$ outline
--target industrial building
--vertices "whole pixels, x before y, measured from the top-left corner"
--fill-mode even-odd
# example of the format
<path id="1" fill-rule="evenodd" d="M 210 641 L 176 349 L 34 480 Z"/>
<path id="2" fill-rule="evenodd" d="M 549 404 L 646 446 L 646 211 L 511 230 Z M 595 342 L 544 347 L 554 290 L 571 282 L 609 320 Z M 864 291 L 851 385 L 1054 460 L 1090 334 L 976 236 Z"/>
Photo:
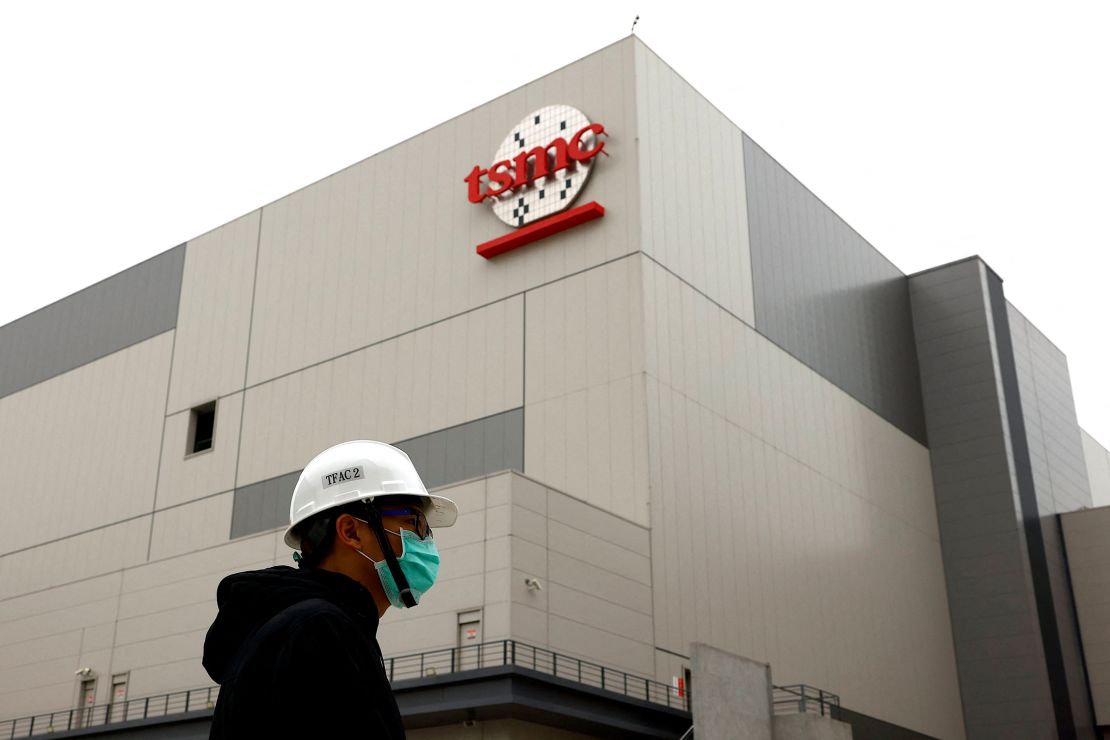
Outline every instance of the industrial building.
<path id="1" fill-rule="evenodd" d="M 415 610 L 389 610 L 378 634 L 412 738 L 679 737 L 691 724 L 690 644 L 699 642 L 767 664 L 787 706 L 804 684 L 861 738 L 1097 738 L 1110 721 L 1110 452 L 1078 427 L 1065 355 L 1006 299 L 1002 278 L 977 256 L 906 276 L 634 36 L 625 39 L 0 329 L 0 472 L 5 500 L 0 540 L 0 738 L 44 734 L 204 737 L 215 689 L 199 662 L 220 578 L 231 572 L 293 562 L 281 537 L 298 471 L 320 450 L 349 438 L 389 441 L 407 450 L 428 485 L 459 503 L 460 523 L 436 534 L 443 557 L 440 579 Z"/>

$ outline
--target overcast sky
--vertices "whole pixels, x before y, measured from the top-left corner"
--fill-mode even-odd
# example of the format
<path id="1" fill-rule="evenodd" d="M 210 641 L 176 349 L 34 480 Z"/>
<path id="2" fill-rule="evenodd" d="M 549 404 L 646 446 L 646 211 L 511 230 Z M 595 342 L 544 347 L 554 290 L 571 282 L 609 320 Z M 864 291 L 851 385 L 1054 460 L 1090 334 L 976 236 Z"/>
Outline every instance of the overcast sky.
<path id="1" fill-rule="evenodd" d="M 1106 328 L 1110 305 L 1110 82 L 1109 3 L 825 2 L 731 3 L 728 10 L 691 2 L 523 3 L 223 3 L 4 3 L 0 8 L 0 324 L 4 324 L 624 37 L 638 13 L 637 35 L 906 273 L 978 253 L 1003 278 L 1006 296 L 1068 355 L 1080 425 L 1110 446 L 1110 357 Z"/>

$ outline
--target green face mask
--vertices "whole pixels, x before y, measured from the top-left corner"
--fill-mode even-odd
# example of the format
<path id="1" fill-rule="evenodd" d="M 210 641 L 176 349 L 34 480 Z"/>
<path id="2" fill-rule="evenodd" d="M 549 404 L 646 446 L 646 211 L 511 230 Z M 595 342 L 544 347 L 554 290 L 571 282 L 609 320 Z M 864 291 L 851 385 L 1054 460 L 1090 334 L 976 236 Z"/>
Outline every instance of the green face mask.
<path id="1" fill-rule="evenodd" d="M 434 540 L 430 537 L 422 540 L 414 532 L 401 528 L 400 533 L 404 553 L 397 559 L 401 570 L 408 582 L 411 593 L 415 602 L 419 603 L 421 597 L 432 587 L 438 574 L 440 559 Z M 386 561 L 375 561 L 359 549 L 360 554 L 374 564 L 385 593 L 391 605 L 398 608 L 405 608 L 399 589 Z"/>

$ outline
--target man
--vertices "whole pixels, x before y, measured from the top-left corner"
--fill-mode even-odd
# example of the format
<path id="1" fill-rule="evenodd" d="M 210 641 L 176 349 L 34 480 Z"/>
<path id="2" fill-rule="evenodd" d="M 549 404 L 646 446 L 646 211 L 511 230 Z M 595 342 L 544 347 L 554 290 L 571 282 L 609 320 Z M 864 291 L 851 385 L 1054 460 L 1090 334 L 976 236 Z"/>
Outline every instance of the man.
<path id="1" fill-rule="evenodd" d="M 404 738 L 404 730 L 376 639 L 378 621 L 388 607 L 414 607 L 434 582 L 440 565 L 431 528 L 454 525 L 458 509 L 451 500 L 429 494 L 405 452 L 384 443 L 361 440 L 330 447 L 307 464 L 294 489 L 284 542 L 294 549 L 299 569 L 282 566 L 226 576 L 217 588 L 218 615 L 205 640 L 203 666 L 221 687 L 209 738 L 306 738 L 321 737 Z"/>

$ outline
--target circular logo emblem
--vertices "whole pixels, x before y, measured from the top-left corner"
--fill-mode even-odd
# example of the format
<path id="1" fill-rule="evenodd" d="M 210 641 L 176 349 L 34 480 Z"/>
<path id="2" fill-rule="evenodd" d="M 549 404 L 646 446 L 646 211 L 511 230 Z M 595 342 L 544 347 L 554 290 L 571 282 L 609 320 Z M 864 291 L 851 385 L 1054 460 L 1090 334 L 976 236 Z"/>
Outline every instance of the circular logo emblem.
<path id="1" fill-rule="evenodd" d="M 547 162 L 546 168 L 533 157 L 524 159 L 527 172 L 521 179 L 527 182 L 491 198 L 494 213 L 505 223 L 515 227 L 523 226 L 568 208 L 582 189 L 590 173 L 592 158 L 581 161 L 570 157 L 568 166 L 559 170 L 557 166 L 558 152 L 549 146 L 558 140 L 569 141 L 577 133 L 590 126 L 591 121 L 580 111 L 568 105 L 550 105 L 537 110 L 527 116 L 509 133 L 496 152 L 493 162 L 515 161 L 521 153 L 540 149 Z M 585 131 L 575 143 L 586 149 L 595 146 L 596 134 L 592 131 Z M 545 170 L 546 174 L 533 180 L 537 167 Z"/>

